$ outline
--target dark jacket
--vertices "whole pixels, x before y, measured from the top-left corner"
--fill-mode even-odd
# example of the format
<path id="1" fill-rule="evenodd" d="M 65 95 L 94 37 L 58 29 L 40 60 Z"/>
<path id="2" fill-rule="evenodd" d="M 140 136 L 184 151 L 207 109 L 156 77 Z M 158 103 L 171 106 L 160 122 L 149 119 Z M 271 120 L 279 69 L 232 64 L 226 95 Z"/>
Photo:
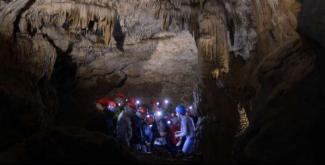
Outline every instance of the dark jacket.
<path id="1" fill-rule="evenodd" d="M 132 131 L 133 135 L 131 140 L 130 143 L 133 144 L 137 144 L 144 143 L 144 138 L 143 127 L 144 123 L 143 119 L 142 119 L 136 115 L 134 115 L 131 119 L 132 127 Z"/>
<path id="2" fill-rule="evenodd" d="M 116 132 L 116 125 L 117 119 L 113 116 L 115 116 L 115 113 L 111 111 L 106 108 L 105 108 L 104 112 L 106 124 L 108 128 L 108 134 L 112 136 L 115 136 Z"/>

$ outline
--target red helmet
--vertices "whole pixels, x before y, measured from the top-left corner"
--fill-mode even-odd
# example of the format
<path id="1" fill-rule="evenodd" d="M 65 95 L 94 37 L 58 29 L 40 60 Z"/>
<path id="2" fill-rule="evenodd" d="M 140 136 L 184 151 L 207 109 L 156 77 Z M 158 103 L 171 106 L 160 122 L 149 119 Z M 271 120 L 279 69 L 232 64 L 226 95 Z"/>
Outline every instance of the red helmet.
<path id="1" fill-rule="evenodd" d="M 113 101 L 107 98 L 103 98 L 96 100 L 96 103 L 100 104 L 105 107 L 107 107 L 107 106 L 115 104 L 115 105 L 117 104 Z"/>
<path id="2" fill-rule="evenodd" d="M 148 109 L 146 107 L 142 106 L 141 106 L 138 111 L 143 115 L 147 115 L 148 111 Z"/>
<path id="3" fill-rule="evenodd" d="M 127 105 L 134 110 L 136 109 L 136 98 L 134 97 L 132 97 L 128 99 L 128 101 Z"/>
<path id="4" fill-rule="evenodd" d="M 117 92 L 115 96 L 117 98 L 125 99 L 126 98 L 125 94 L 121 92 Z"/>
<path id="5" fill-rule="evenodd" d="M 111 108 L 116 108 L 117 107 L 117 103 L 113 101 L 110 101 L 108 106 L 113 107 Z"/>
<path id="6" fill-rule="evenodd" d="M 154 106 L 159 106 L 160 104 L 159 100 L 155 99 L 151 101 L 151 104 Z"/>
<path id="7" fill-rule="evenodd" d="M 130 97 L 128 100 L 129 103 L 136 104 L 136 98 L 134 97 Z"/>
<path id="8" fill-rule="evenodd" d="M 124 106 L 125 102 L 125 97 L 126 99 L 125 95 L 121 92 L 117 92 L 115 95 L 115 100 L 114 98 L 115 102 L 117 102 L 119 106 Z"/>
<path id="9" fill-rule="evenodd" d="M 154 117 L 151 115 L 147 115 L 145 119 L 145 121 L 148 125 L 152 125 L 154 122 Z"/>

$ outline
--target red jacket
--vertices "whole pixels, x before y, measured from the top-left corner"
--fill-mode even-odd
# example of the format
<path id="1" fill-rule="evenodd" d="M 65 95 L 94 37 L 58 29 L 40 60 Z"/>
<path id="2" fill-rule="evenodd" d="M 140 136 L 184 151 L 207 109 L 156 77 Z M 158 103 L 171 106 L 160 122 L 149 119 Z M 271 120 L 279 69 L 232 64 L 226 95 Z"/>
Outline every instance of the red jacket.
<path id="1" fill-rule="evenodd" d="M 170 125 L 170 135 L 169 133 L 170 137 L 170 138 L 173 144 L 175 145 L 179 142 L 179 138 L 175 138 L 175 133 L 178 131 L 180 131 L 180 125 L 178 124 L 174 124 Z"/>

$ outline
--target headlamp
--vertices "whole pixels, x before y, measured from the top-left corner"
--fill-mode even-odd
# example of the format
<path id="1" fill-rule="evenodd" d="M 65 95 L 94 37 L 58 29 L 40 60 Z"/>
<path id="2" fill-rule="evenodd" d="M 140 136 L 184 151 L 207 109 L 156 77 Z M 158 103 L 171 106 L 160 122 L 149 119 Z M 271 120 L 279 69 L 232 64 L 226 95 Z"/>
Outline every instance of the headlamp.
<path id="1" fill-rule="evenodd" d="M 162 112 L 161 111 L 157 111 L 156 114 L 156 116 L 160 117 L 161 115 L 162 117 Z"/>

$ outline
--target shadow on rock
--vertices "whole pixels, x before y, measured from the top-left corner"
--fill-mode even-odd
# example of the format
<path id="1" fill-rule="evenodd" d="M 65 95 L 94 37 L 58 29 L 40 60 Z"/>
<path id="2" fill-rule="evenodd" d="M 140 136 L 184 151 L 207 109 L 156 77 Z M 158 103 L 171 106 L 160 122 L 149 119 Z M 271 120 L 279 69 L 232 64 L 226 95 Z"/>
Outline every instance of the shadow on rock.
<path id="1" fill-rule="evenodd" d="M 44 131 L 27 139 L 22 143 L 17 145 L 6 152 L 0 155 L 0 163 L 40 163 L 44 162 L 61 163 L 119 163 L 130 162 L 137 163 L 135 156 L 130 153 L 127 149 L 122 146 L 114 139 L 99 133 L 95 133 L 77 128 L 55 128 L 55 129 Z"/>

